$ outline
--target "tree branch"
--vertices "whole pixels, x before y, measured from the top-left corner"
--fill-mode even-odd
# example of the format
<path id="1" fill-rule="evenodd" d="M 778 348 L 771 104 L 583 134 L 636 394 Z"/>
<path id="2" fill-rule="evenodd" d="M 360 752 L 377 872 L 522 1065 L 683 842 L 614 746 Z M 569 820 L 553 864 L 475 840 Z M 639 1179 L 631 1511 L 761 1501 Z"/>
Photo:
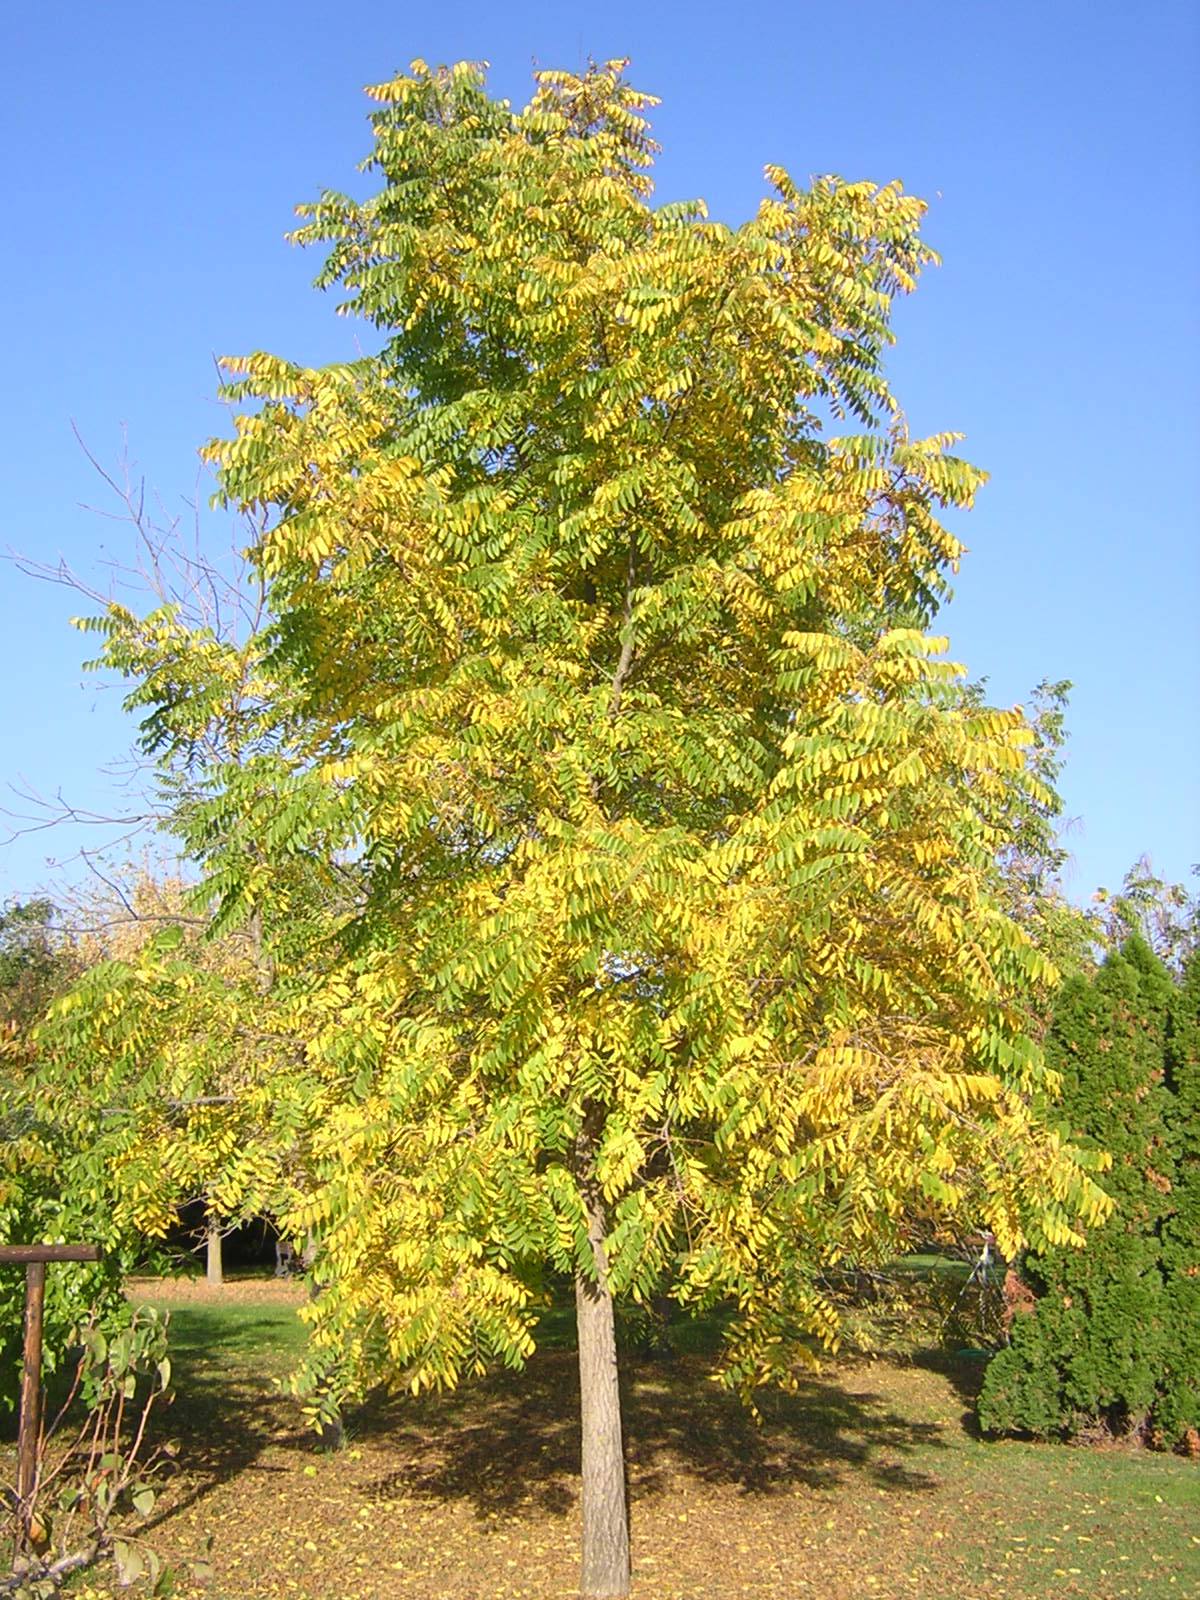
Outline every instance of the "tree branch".
<path id="1" fill-rule="evenodd" d="M 609 722 L 615 721 L 620 709 L 622 691 L 633 662 L 635 651 L 635 631 L 633 623 L 633 599 L 636 585 L 638 549 L 636 533 L 631 532 L 628 552 L 621 638 L 621 651 L 611 685 L 608 709 L 606 715 Z"/>

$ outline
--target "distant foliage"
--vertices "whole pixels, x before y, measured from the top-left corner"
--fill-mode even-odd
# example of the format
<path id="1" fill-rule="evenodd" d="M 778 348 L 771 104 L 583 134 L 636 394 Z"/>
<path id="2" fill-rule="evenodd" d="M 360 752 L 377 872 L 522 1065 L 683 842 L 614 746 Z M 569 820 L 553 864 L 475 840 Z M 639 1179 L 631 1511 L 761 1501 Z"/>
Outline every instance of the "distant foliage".
<path id="1" fill-rule="evenodd" d="M 13 908 L 0 923 L 0 974 L 22 998 L 22 1014 L 0 1024 L 0 1243 L 85 1242 L 102 1246 L 100 1263 L 59 1263 L 47 1274 L 43 1361 L 49 1371 L 63 1362 L 81 1322 L 91 1322 L 107 1337 L 117 1336 L 131 1320 L 122 1282 L 175 1220 L 178 1205 L 204 1194 L 228 1214 L 224 1194 L 231 1187 L 252 1206 L 257 1199 L 245 1127 L 231 1103 L 257 1055 L 269 1019 L 252 941 L 244 935 L 202 942 L 203 919 L 186 911 L 181 882 L 142 874 L 117 886 L 113 899 L 57 913 L 41 902 Z M 24 1304 L 24 1276 L 10 1269 L 0 1273 L 0 1411 L 12 1408 L 19 1386 Z"/>
<path id="2" fill-rule="evenodd" d="M 1102 1181 L 1116 1204 L 1107 1222 L 1090 1230 L 1085 1251 L 1051 1249 L 1025 1257 L 1022 1273 L 1036 1297 L 1030 1310 L 1014 1315 L 1010 1344 L 990 1364 L 979 1402 L 980 1421 L 989 1432 L 1026 1431 L 1039 1435 L 1141 1434 L 1167 1446 L 1187 1442 L 1200 1424 L 1200 1130 L 1197 1113 L 1200 1050 L 1200 962 L 1193 954 L 1179 987 L 1143 939 L 1135 935 L 1106 960 L 1092 981 L 1075 976 L 1063 986 L 1046 1044 L 1048 1060 L 1063 1074 L 1062 1108 L 1076 1134 L 1112 1155 L 1112 1168 Z"/>
<path id="3" fill-rule="evenodd" d="M 1121 890 L 1113 893 L 1102 887 L 1093 895 L 1095 936 L 1104 949 L 1117 949 L 1128 936 L 1137 934 L 1176 977 L 1180 974 L 1192 953 L 1200 946 L 1200 898 L 1189 892 L 1185 885 L 1162 878 L 1155 872 L 1150 856 L 1143 854 L 1124 876 Z M 1192 866 L 1192 877 L 1200 875 L 1200 866 Z"/>
<path id="4" fill-rule="evenodd" d="M 89 1221 L 96 1202 L 89 1189 L 70 1197 L 64 1195 L 64 1172 L 69 1159 L 67 1147 L 29 1089 L 39 1062 L 33 1036 L 52 1004 L 77 976 L 82 962 L 76 942 L 62 928 L 59 910 L 48 899 L 37 898 L 9 904 L 0 914 L 0 1243 L 21 1244 L 67 1239 L 89 1243 L 97 1239 Z M 127 1311 L 120 1289 L 120 1253 L 100 1262 L 56 1265 L 47 1275 L 44 1329 L 44 1367 L 50 1371 L 58 1364 L 75 1325 L 90 1312 L 107 1328 L 121 1321 Z M 0 1270 L 0 1414 L 14 1409 L 20 1381 L 26 1277 L 18 1268 Z"/>
<path id="5" fill-rule="evenodd" d="M 1200 1428 L 1200 952 L 1192 952 L 1168 1017 L 1165 1052 L 1166 1083 L 1170 1094 L 1167 1116 L 1167 1131 L 1174 1159 L 1173 1208 L 1163 1222 L 1161 1254 L 1165 1282 L 1166 1322 L 1171 1331 L 1155 1414 L 1157 1424 L 1166 1440 L 1195 1435 Z"/>
<path id="6" fill-rule="evenodd" d="M 80 966 L 72 942 L 57 928 L 58 912 L 51 900 L 36 898 L 24 902 L 14 901 L 0 910 L 0 1032 L 10 1035 L 30 1025 L 43 1012 L 54 994 L 64 988 Z"/>

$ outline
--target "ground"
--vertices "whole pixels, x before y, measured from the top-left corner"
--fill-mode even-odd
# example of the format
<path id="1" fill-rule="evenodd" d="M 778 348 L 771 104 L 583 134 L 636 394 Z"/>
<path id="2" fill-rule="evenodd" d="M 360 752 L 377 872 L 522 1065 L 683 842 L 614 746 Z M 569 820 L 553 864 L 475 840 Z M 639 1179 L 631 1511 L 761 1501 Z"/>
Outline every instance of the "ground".
<path id="1" fill-rule="evenodd" d="M 970 1357 L 842 1361 L 803 1383 L 798 1396 L 764 1395 L 761 1425 L 707 1379 L 703 1357 L 684 1354 L 627 1363 L 626 1410 L 635 1600 L 725 1600 L 729 1597 L 1032 1600 L 1056 1594 L 1098 1600 L 1200 1594 L 1200 1466 L 1176 1456 L 978 1439 L 969 1410 L 980 1363 Z M 322 1452 L 271 1379 L 287 1371 L 300 1342 L 297 1287 L 260 1281 L 209 1290 L 201 1283 L 143 1286 L 155 1303 L 170 1306 L 178 1399 L 168 1417 L 182 1450 L 144 1536 L 179 1572 L 175 1595 L 213 1600 L 344 1600 L 558 1600 L 574 1594 L 578 1544 L 576 1381 L 572 1351 L 550 1342 L 523 1373 L 499 1375 L 450 1394 L 380 1401 L 352 1421 L 343 1449 Z M 193 1586 L 183 1565 L 212 1536 L 213 1579 Z M 117 1594 L 107 1576 L 95 1572 L 74 1589 L 79 1599 Z"/>

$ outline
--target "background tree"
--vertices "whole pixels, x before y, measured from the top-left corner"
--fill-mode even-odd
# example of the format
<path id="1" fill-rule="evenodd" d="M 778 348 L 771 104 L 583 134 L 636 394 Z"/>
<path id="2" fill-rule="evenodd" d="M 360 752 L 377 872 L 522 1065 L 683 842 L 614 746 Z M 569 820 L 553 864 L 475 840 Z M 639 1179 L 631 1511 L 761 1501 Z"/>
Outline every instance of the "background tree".
<path id="1" fill-rule="evenodd" d="M 1086 1251 L 1038 1251 L 1025 1257 L 1023 1272 L 1037 1297 L 1030 1313 L 1014 1317 L 1010 1345 L 990 1362 L 979 1401 L 980 1420 L 989 1431 L 1024 1430 L 1043 1435 L 1154 1434 L 1173 1445 L 1199 1424 L 1200 1365 L 1194 1328 L 1196 1249 L 1191 1182 L 1199 1133 L 1187 1105 L 1193 1048 L 1187 1015 L 1195 1002 L 1194 977 L 1176 994 L 1166 969 L 1140 937 L 1131 936 L 1090 981 L 1076 976 L 1063 987 L 1047 1042 L 1048 1057 L 1063 1076 L 1062 1110 L 1076 1134 L 1112 1154 L 1113 1168 L 1103 1181 L 1115 1204 L 1108 1221 L 1089 1231 Z M 1168 1032 L 1174 1067 L 1163 1074 Z"/>
<path id="2" fill-rule="evenodd" d="M 64 1264 L 47 1273 L 44 1312 L 43 1369 L 50 1374 L 60 1362 L 82 1321 L 91 1318 L 104 1333 L 114 1332 L 129 1319 L 122 1291 L 123 1278 L 135 1252 L 129 1235 L 114 1233 L 105 1216 L 103 1171 L 97 1166 L 79 1188 L 67 1174 L 82 1154 L 55 1118 L 44 1115 L 30 1089 L 41 1064 L 29 1036 L 11 1029 L 0 1032 L 0 1242 L 17 1245 L 50 1242 L 96 1243 L 106 1247 L 100 1263 Z M 24 1274 L 10 1269 L 0 1273 L 0 1408 L 14 1409 L 20 1388 L 25 1294 Z"/>
<path id="3" fill-rule="evenodd" d="M 1066 720 L 1070 682 L 1042 680 L 1030 693 L 1027 712 L 1032 739 L 1025 756 L 1033 784 L 1016 788 L 1006 798 L 1005 843 L 999 857 L 1008 909 L 1063 977 L 1093 970 L 1096 927 L 1086 911 L 1071 903 L 1063 886 L 1063 871 L 1070 857 L 1065 841 L 1071 823 L 1060 824 L 1062 806 L 1055 788 L 1065 760 Z M 1049 1021 L 1050 997 L 1044 985 L 1030 996 L 1034 1006 L 1032 1028 L 1040 1040 Z"/>
<path id="4" fill-rule="evenodd" d="M 63 1206 L 57 1191 L 58 1146 L 39 1123 L 21 1090 L 35 1052 L 33 1036 L 55 997 L 68 987 L 86 961 L 60 921 L 59 909 L 44 896 L 22 902 L 12 902 L 0 915 L 0 1240 L 6 1243 L 34 1243 L 63 1238 L 91 1242 L 94 1237 L 83 1218 Z M 101 1267 L 70 1265 L 49 1274 L 45 1317 L 48 1369 L 62 1355 L 66 1337 L 93 1295 L 102 1317 L 120 1315 L 119 1279 L 108 1262 Z M 0 1406 L 14 1407 L 20 1384 L 25 1287 L 21 1272 L 0 1272 Z"/>
<path id="5" fill-rule="evenodd" d="M 13 901 L 0 914 L 0 1027 L 13 1034 L 28 1029 L 43 1015 L 52 997 L 67 985 L 81 963 L 68 934 L 56 924 L 59 911 L 47 897 L 36 897 L 25 902 Z"/>
<path id="6" fill-rule="evenodd" d="M 52 1368 L 70 1343 L 72 1331 L 89 1317 L 108 1335 L 129 1322 L 122 1281 L 130 1269 L 153 1255 L 152 1240 L 176 1224 L 179 1206 L 203 1194 L 223 1217 L 266 1210 L 265 1156 L 245 1127 L 250 1110 L 239 1092 L 259 1075 L 258 1054 L 284 1045 L 270 1034 L 271 1014 L 251 933 L 243 928 L 214 941 L 203 939 L 206 919 L 184 905 L 187 888 L 180 880 L 139 871 L 125 881 L 110 877 L 77 895 L 61 916 L 71 931 L 61 989 L 23 1031 L 11 1026 L 0 1040 L 0 1117 L 5 1135 L 0 1152 L 0 1239 L 13 1243 L 66 1240 L 99 1243 L 105 1252 L 99 1265 L 66 1265 L 48 1274 L 45 1331 L 47 1366 Z M 0 1283 L 0 1321 L 4 1342 L 3 1394 L 11 1401 L 17 1391 L 23 1312 L 21 1275 L 9 1272 Z"/>
<path id="7" fill-rule="evenodd" d="M 1167 1131 L 1174 1163 L 1171 1209 L 1163 1220 L 1161 1254 L 1165 1283 L 1166 1319 L 1171 1332 L 1153 1420 L 1165 1442 L 1185 1441 L 1192 1454 L 1200 1453 L 1200 952 L 1192 949 L 1168 1014 L 1165 1048 L 1166 1085 L 1172 1096 L 1167 1109 Z"/>
<path id="8" fill-rule="evenodd" d="M 629 1573 L 612 1300 L 669 1289 L 683 1306 L 733 1308 L 724 1376 L 748 1393 L 837 1340 L 836 1314 L 818 1279 L 830 1262 L 885 1253 L 911 1210 L 981 1220 L 1011 1252 L 1023 1238 L 1064 1244 L 1106 1205 L 1074 1153 L 1031 1109 L 1051 1081 L 1021 1025 L 1023 999 L 1050 968 L 1004 905 L 998 857 L 1015 839 L 1005 800 L 1036 789 L 1024 719 L 949 692 L 958 671 L 924 632 L 960 549 L 937 513 L 969 502 L 982 475 L 950 453 L 954 435 L 911 440 L 881 370 L 892 301 L 933 257 L 917 233 L 923 207 L 898 187 L 819 180 L 806 192 L 769 166 L 770 196 L 739 230 L 709 221 L 700 202 L 650 207 L 648 105 L 613 62 L 580 75 L 542 71 L 523 111 L 488 98 L 477 66 L 409 72 L 371 90 L 379 193 L 360 203 L 330 192 L 305 208 L 298 239 L 329 248 L 322 276 L 384 335 L 379 357 L 317 371 L 261 354 L 230 362 L 237 433 L 210 447 L 226 500 L 253 517 L 268 620 L 251 642 L 253 742 L 213 758 L 203 738 L 222 664 L 169 610 L 149 622 L 109 609 L 103 660 L 134 678 L 147 743 L 168 772 L 194 764 L 179 827 L 219 902 L 218 927 L 255 918 L 279 976 L 272 998 L 304 1052 L 265 1060 L 253 1094 L 272 1107 L 275 1146 L 296 1151 L 290 1227 L 320 1231 L 311 1373 L 329 1405 L 380 1377 L 415 1389 L 527 1356 L 545 1269 L 575 1280 L 582 1402 L 585 1594 L 624 1594 Z M 296 885 L 306 872 L 337 878 L 335 907 L 322 903 L 297 947 Z"/>
<path id="9" fill-rule="evenodd" d="M 1101 940 L 1109 949 L 1117 949 L 1130 934 L 1138 935 L 1172 972 L 1179 973 L 1200 942 L 1200 898 L 1190 893 L 1185 885 L 1164 880 L 1154 870 L 1150 857 L 1144 854 L 1126 873 L 1120 891 L 1112 893 L 1102 887 L 1092 896 Z M 1192 867 L 1193 875 L 1200 874 L 1200 867 Z"/>
<path id="10" fill-rule="evenodd" d="M 1031 738 L 1024 751 L 1024 781 L 1011 783 L 993 799 L 995 829 L 1002 842 L 997 851 L 1001 901 L 1060 975 L 1091 974 L 1097 963 L 1097 948 L 1104 944 L 1105 928 L 1097 914 L 1071 903 L 1063 886 L 1063 871 L 1070 857 L 1065 840 L 1071 824 L 1060 822 L 1062 806 L 1056 787 L 1065 760 L 1066 718 L 1071 682 L 1043 680 L 1032 689 L 1025 710 Z M 1046 1032 L 1056 993 L 1055 986 L 1034 980 L 1027 995 L 1027 1028 L 1039 1042 Z M 950 686 L 949 695 L 960 696 L 966 706 L 978 708 L 986 705 L 985 681 Z M 1123 924 L 1118 944 L 1130 929 Z"/>

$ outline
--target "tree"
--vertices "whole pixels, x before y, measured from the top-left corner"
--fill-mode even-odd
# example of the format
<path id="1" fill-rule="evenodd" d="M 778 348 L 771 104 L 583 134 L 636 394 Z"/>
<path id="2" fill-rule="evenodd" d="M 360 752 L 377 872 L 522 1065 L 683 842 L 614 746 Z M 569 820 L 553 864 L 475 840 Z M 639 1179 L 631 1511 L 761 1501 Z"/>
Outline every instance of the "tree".
<path id="1" fill-rule="evenodd" d="M 247 1133 L 248 1101 L 237 1092 L 257 1078 L 262 1054 L 292 1045 L 270 1034 L 271 1014 L 250 929 L 205 941 L 206 918 L 187 911 L 182 881 L 141 871 L 80 892 L 61 914 L 57 993 L 46 993 L 24 1027 L 0 1031 L 0 1239 L 9 1244 L 65 1240 L 103 1245 L 99 1265 L 64 1265 L 48 1275 L 45 1321 L 47 1366 L 53 1366 L 89 1314 L 107 1336 L 129 1323 L 123 1278 L 150 1253 L 147 1236 L 161 1235 L 175 1222 L 179 1205 L 206 1194 L 221 1215 L 253 1206 L 268 1190 L 261 1147 Z M 0 1334 L 4 1356 L 0 1395 L 9 1404 L 16 1393 L 23 1322 L 22 1283 L 11 1271 L 0 1280 Z"/>
<path id="2" fill-rule="evenodd" d="M 38 897 L 25 902 L 15 901 L 0 912 L 0 1028 L 13 1032 L 29 1028 L 43 1014 L 53 995 L 64 987 L 79 968 L 72 942 L 54 926 L 59 912 L 49 899 Z"/>
<path id="3" fill-rule="evenodd" d="M 105 662 L 133 677 L 149 750 L 196 773 L 179 826 L 229 924 L 255 917 L 277 965 L 276 1001 L 303 1049 L 256 1086 L 296 1175 L 287 1225 L 320 1233 L 310 1378 L 329 1406 L 380 1377 L 415 1389 L 527 1356 L 546 1267 L 574 1278 L 581 1377 L 585 1595 L 623 1595 L 629 1572 L 613 1300 L 669 1289 L 683 1306 L 734 1308 L 723 1374 L 747 1394 L 837 1341 L 836 1315 L 817 1278 L 830 1262 L 886 1253 L 903 1215 L 971 1216 L 1013 1253 L 1022 1239 L 1063 1244 L 1106 1206 L 1082 1159 L 1031 1108 L 1052 1082 L 1020 1023 L 1022 999 L 1051 969 L 1003 906 L 998 856 L 1013 839 L 1005 801 L 1045 793 L 1026 766 L 1023 716 L 966 701 L 927 626 L 961 548 L 937 515 L 969 503 L 983 475 L 951 453 L 955 435 L 912 440 L 882 372 L 892 301 L 933 257 L 917 232 L 923 206 L 899 187 L 818 179 L 807 192 L 769 166 L 770 195 L 740 229 L 709 221 L 701 202 L 650 206 L 648 104 L 612 62 L 578 75 L 542 71 L 523 111 L 488 97 L 479 67 L 420 64 L 370 93 L 379 191 L 363 203 L 330 192 L 302 210 L 297 239 L 329 249 L 321 277 L 383 336 L 379 355 L 316 370 L 260 353 L 228 362 L 237 432 L 209 447 L 225 500 L 254 517 L 269 620 L 254 641 L 253 749 L 208 760 L 198 731 L 221 698 L 205 657 L 169 609 L 145 623 L 116 607 L 102 620 Z M 295 883 L 306 872 L 337 876 L 340 898 L 297 937 Z"/>
<path id="4" fill-rule="evenodd" d="M 1198 1133 L 1193 1109 L 1194 1045 L 1188 1011 L 1195 1004 L 1194 977 L 1176 992 L 1165 967 L 1136 934 L 1089 981 L 1077 976 L 1063 985 L 1047 1044 L 1048 1057 L 1063 1075 L 1062 1109 L 1076 1135 L 1111 1153 L 1112 1170 L 1103 1181 L 1115 1204 L 1108 1221 L 1091 1231 L 1085 1251 L 1044 1250 L 1027 1255 L 1022 1270 L 1036 1297 L 1029 1313 L 1014 1317 L 1010 1344 L 990 1362 L 979 1400 L 980 1421 L 990 1431 L 1024 1430 L 1043 1435 L 1133 1434 L 1175 1445 L 1200 1425 L 1200 1351 L 1195 1330 L 1197 1257 L 1194 1182 Z"/>
<path id="5" fill-rule="evenodd" d="M 103 1167 L 108 1210 L 116 1222 L 140 1235 L 164 1234 L 182 1205 L 204 1200 L 207 1224 L 262 1205 L 266 1187 L 261 1142 L 246 1121 L 252 1104 L 248 1089 L 265 1074 L 264 1061 L 273 1051 L 295 1051 L 292 1037 L 278 1033 L 262 955 L 253 925 L 215 935 L 196 887 L 178 878 L 141 871 L 127 882 L 108 879 L 109 897 L 76 910 L 89 932 L 78 943 L 92 958 L 34 1031 L 22 1090 L 41 1118 L 77 1149 L 88 1168 Z M 62 1172 L 64 1193 L 74 1186 L 70 1166 Z"/>
<path id="6" fill-rule="evenodd" d="M 1032 739 L 1025 756 L 1035 782 L 1005 797 L 1007 842 L 999 854 L 1007 907 L 1033 939 L 1039 949 L 1065 977 L 1094 967 L 1095 924 L 1088 912 L 1070 903 L 1062 885 L 1061 872 L 1069 857 L 1057 822 L 1063 808 L 1055 787 L 1064 762 L 1067 704 L 1071 683 L 1042 680 L 1031 692 L 1028 714 Z M 1048 1024 L 1053 992 L 1042 989 L 1036 997 L 1043 1005 L 1033 1021 L 1033 1033 L 1040 1041 Z"/>
<path id="7" fill-rule="evenodd" d="M 1096 915 L 1069 902 L 1060 877 L 1069 856 L 1058 823 L 1063 805 L 1055 787 L 1063 765 L 1067 737 L 1066 714 L 1071 682 L 1042 680 L 1031 691 L 1026 712 L 1031 738 L 1023 753 L 1029 782 L 1010 785 L 994 797 L 992 822 L 1003 842 L 997 851 L 1001 903 L 1031 938 L 1039 951 L 1064 977 L 1096 968 L 1096 947 L 1105 935 Z M 1053 986 L 1034 984 L 1029 991 L 1026 1028 L 1040 1043 L 1048 1026 L 1056 992 Z M 951 693 L 960 697 L 965 706 L 978 709 L 986 703 L 986 681 L 953 686 Z"/>
<path id="8" fill-rule="evenodd" d="M 70 985 L 83 964 L 78 945 L 62 925 L 59 908 L 43 896 L 14 902 L 0 912 L 0 1242 L 33 1243 L 59 1237 L 65 1224 L 75 1241 L 92 1236 L 78 1233 L 79 1220 L 65 1221 L 57 1190 L 56 1171 L 61 1154 L 21 1092 L 35 1051 L 31 1040 L 55 997 Z M 49 1275 L 45 1317 L 49 1368 L 53 1366 L 90 1295 L 102 1316 L 112 1318 L 121 1312 L 119 1282 L 109 1262 L 100 1267 L 72 1266 Z M 0 1408 L 12 1409 L 18 1395 L 22 1357 L 25 1287 L 20 1274 L 10 1271 L 0 1274 Z"/>
<path id="9" fill-rule="evenodd" d="M 1161 1436 L 1168 1442 L 1187 1440 L 1194 1454 L 1200 1451 L 1200 952 L 1193 947 L 1168 1013 L 1164 1054 L 1166 1085 L 1171 1095 L 1167 1111 L 1167 1133 L 1170 1140 L 1174 1167 L 1172 1204 L 1163 1221 L 1161 1251 L 1167 1324 L 1172 1331 L 1153 1419 Z"/>
<path id="10" fill-rule="evenodd" d="M 57 1096 L 40 1099 L 33 1087 L 42 1064 L 28 1032 L 0 1028 L 0 1241 L 10 1245 L 50 1242 L 95 1243 L 106 1247 L 99 1263 L 62 1265 L 47 1274 L 44 1314 L 44 1371 L 56 1369 L 81 1322 L 88 1318 L 107 1335 L 128 1322 L 129 1309 L 122 1292 L 123 1277 L 134 1253 L 132 1240 L 105 1215 L 103 1159 L 90 1166 L 86 1154 L 66 1133 L 55 1111 Z M 25 1287 L 21 1274 L 10 1269 L 0 1274 L 0 1409 L 14 1409 L 20 1386 Z"/>
<path id="11" fill-rule="evenodd" d="M 1200 899 L 1189 894 L 1185 885 L 1165 880 L 1157 875 L 1148 855 L 1142 855 L 1125 875 L 1121 890 L 1114 894 L 1102 887 L 1093 895 L 1100 938 L 1109 949 L 1118 949 L 1130 934 L 1137 935 L 1173 973 L 1179 973 L 1200 943 Z M 1192 875 L 1200 874 L 1200 867 L 1193 866 Z"/>

